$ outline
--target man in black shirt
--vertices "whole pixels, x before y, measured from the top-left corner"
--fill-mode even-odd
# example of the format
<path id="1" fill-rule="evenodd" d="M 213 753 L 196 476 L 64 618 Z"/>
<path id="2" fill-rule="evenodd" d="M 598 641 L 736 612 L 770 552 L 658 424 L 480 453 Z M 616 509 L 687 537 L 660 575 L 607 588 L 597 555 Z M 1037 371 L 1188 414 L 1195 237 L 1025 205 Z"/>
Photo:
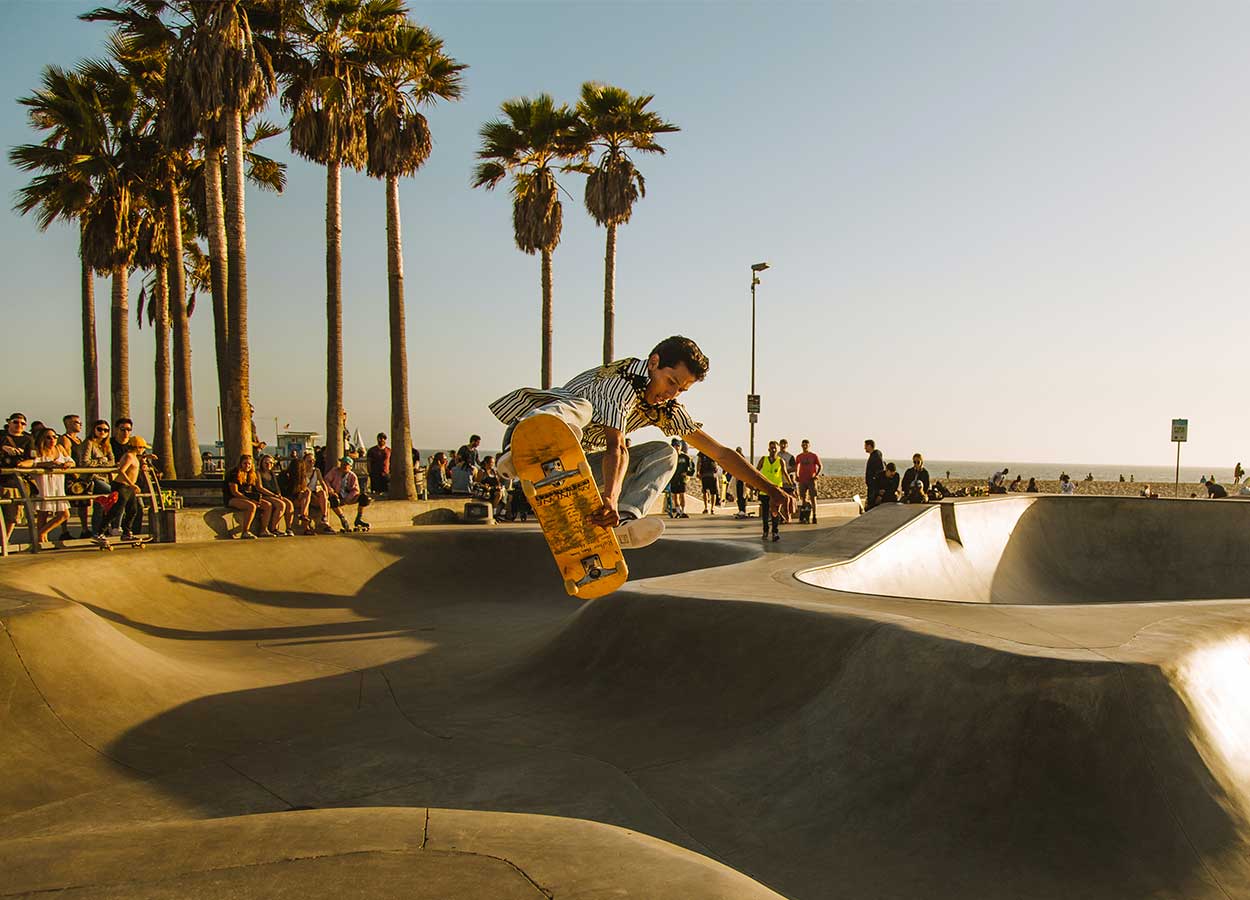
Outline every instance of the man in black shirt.
<path id="1" fill-rule="evenodd" d="M 129 418 L 123 417 L 117 419 L 114 423 L 113 430 L 109 439 L 115 461 L 120 461 L 129 449 L 129 441 L 133 433 L 133 421 Z"/>
<path id="2" fill-rule="evenodd" d="M 19 462 L 31 458 L 33 451 L 33 440 L 31 435 L 25 432 L 27 421 L 25 414 L 15 412 L 8 417 L 4 431 L 0 438 L 0 468 L 15 468 Z M 0 476 L 0 495 L 8 499 L 17 499 L 22 496 L 21 483 L 18 476 Z M 3 521 L 0 527 L 4 527 L 6 539 L 10 538 L 16 523 L 19 506 L 10 504 L 3 507 Z"/>
<path id="3" fill-rule="evenodd" d="M 461 446 L 456 453 L 456 461 L 467 465 L 473 468 L 480 466 L 479 452 L 478 448 L 482 440 L 480 435 L 473 434 L 470 438 L 467 444 Z"/>
<path id="4" fill-rule="evenodd" d="M 864 451 L 869 454 L 865 470 L 866 492 L 866 509 L 870 509 L 876 505 L 880 479 L 882 478 L 885 468 L 882 453 L 876 448 L 874 439 L 865 439 L 864 444 Z"/>

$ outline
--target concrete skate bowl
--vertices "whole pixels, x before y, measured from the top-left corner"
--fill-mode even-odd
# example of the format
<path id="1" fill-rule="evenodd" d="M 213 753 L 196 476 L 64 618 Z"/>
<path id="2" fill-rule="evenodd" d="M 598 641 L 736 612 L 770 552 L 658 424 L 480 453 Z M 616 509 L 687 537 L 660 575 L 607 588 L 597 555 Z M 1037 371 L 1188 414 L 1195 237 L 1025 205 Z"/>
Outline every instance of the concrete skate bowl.
<path id="1" fill-rule="evenodd" d="M 6 561 L 0 576 L 0 767 L 0 865 L 4 896 L 68 889 L 72 895 L 161 896 L 429 896 L 471 898 L 608 893 L 626 888 L 640 896 L 775 897 L 772 892 L 696 851 L 609 823 L 658 818 L 639 792 L 583 760 L 450 734 L 460 701 L 488 687 L 579 614 L 582 604 L 564 595 L 540 534 L 467 529 L 281 542 L 148 548 L 145 552 L 85 553 Z M 744 561 L 757 552 L 714 544 L 679 546 L 664 542 L 630 559 L 635 579 Z M 612 859 L 612 865 L 586 866 L 586 859 Z M 648 834 L 675 829 L 650 823 Z"/>
<path id="2" fill-rule="evenodd" d="M 850 560 L 799 572 L 800 580 L 820 587 L 861 594 L 989 604 L 1083 604 L 1250 599 L 1250 503 L 1150 500 L 1140 498 L 1059 496 L 1052 497 L 1019 497 L 950 503 L 932 507 Z"/>
<path id="3" fill-rule="evenodd" d="M 1249 777 L 1235 747 L 1215 748 L 1215 724 L 1237 724 L 1236 715 L 1203 720 L 1163 666 L 1016 652 L 801 602 L 815 592 L 794 584 L 796 604 L 751 600 L 784 557 L 723 544 L 668 540 L 630 558 L 635 576 L 712 571 L 741 585 L 740 602 L 627 591 L 585 605 L 564 596 L 537 534 L 465 530 L 179 547 L 34 560 L 0 568 L 0 766 L 14 775 L 0 781 L 0 861 L 5 895 L 65 890 L 71 896 L 324 896 L 752 898 L 1014 898 L 1223 898 L 1250 895 L 1245 830 Z M 1249 651 L 1215 667 L 1216 676 L 1250 672 Z M 1239 698 L 1194 675 L 1192 695 L 1208 687 L 1229 706 Z M 1237 641 L 1236 623 L 1209 628 L 1210 640 Z"/>

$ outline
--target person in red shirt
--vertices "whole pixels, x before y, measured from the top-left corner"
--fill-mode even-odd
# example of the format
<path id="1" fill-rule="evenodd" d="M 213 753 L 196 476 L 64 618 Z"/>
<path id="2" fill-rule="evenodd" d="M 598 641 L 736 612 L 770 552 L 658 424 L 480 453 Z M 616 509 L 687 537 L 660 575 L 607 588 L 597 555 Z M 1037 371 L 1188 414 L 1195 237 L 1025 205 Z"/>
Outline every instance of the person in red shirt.
<path id="1" fill-rule="evenodd" d="M 805 439 L 801 441 L 801 453 L 796 457 L 797 477 L 800 505 L 810 498 L 812 514 L 811 521 L 814 525 L 817 521 L 816 512 L 816 480 L 823 468 L 820 458 L 810 450 L 810 441 Z"/>
<path id="2" fill-rule="evenodd" d="M 377 443 L 367 451 L 366 456 L 369 476 L 370 490 L 374 493 L 380 495 L 387 495 L 389 488 L 390 462 L 391 448 L 387 446 L 387 437 L 385 433 L 378 433 L 376 437 Z"/>

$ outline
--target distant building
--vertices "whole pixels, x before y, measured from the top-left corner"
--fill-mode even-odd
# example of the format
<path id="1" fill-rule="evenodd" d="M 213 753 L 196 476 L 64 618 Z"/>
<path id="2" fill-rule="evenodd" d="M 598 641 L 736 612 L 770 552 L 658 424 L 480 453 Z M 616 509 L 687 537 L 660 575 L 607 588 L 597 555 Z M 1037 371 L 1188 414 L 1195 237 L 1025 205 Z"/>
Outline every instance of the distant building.
<path id="1" fill-rule="evenodd" d="M 277 455 L 284 458 L 296 455 L 301 455 L 306 451 L 311 451 L 316 446 L 321 444 L 321 434 L 314 432 L 288 431 L 277 434 Z"/>

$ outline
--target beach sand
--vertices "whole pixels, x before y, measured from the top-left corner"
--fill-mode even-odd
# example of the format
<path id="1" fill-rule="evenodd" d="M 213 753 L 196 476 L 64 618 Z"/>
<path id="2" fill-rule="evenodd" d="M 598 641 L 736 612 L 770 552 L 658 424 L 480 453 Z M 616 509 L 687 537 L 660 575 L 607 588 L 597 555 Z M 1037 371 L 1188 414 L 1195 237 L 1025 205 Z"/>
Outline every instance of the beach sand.
<path id="1" fill-rule="evenodd" d="M 817 484 L 817 493 L 819 499 L 844 499 L 858 494 L 863 499 L 866 489 L 863 478 L 844 476 L 819 476 Z M 1138 496 L 1146 484 L 1141 482 L 1095 481 L 1076 481 L 1076 495 L 1089 495 Z M 986 479 L 934 478 L 931 472 L 931 480 L 942 480 L 943 484 L 953 491 L 966 487 L 985 487 Z M 1199 483 L 1181 482 L 1179 496 L 1186 499 L 1193 493 L 1203 500 L 1207 495 L 1205 486 Z M 1058 479 L 1037 481 L 1040 493 L 1059 494 Z M 1174 482 L 1150 485 L 1160 497 L 1170 498 L 1174 496 Z M 1236 494 L 1236 488 L 1228 484 L 1224 484 L 1230 495 Z"/>

